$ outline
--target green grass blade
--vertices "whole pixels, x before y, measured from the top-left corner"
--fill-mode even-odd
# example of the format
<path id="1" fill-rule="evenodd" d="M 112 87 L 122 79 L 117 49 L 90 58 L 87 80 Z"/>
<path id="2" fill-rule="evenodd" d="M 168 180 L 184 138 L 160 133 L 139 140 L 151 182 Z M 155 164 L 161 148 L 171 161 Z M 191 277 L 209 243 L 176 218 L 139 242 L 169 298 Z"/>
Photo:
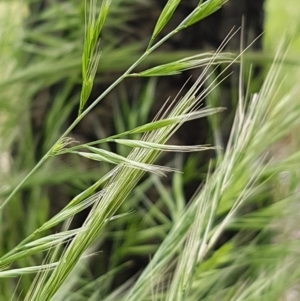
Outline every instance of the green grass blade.
<path id="1" fill-rule="evenodd" d="M 182 27 L 188 27 L 204 19 L 218 10 L 229 0 L 208 0 L 198 6 L 186 21 L 182 23 Z"/>
<path id="2" fill-rule="evenodd" d="M 134 73 L 129 76 L 151 77 L 156 76 L 167 76 L 179 74 L 183 72 L 188 70 L 205 66 L 210 65 L 217 65 L 225 63 L 231 63 L 234 57 L 230 54 L 222 53 L 214 54 L 216 53 L 208 53 L 206 54 L 201 54 L 185 58 L 180 60 L 154 67 L 144 71 L 138 73 Z"/>
<path id="3" fill-rule="evenodd" d="M 174 13 L 181 0 L 168 0 L 168 1 L 161 13 L 153 31 L 153 33 L 150 42 L 148 46 L 148 50 L 150 48 L 153 42 L 157 36 L 166 25 Z"/>

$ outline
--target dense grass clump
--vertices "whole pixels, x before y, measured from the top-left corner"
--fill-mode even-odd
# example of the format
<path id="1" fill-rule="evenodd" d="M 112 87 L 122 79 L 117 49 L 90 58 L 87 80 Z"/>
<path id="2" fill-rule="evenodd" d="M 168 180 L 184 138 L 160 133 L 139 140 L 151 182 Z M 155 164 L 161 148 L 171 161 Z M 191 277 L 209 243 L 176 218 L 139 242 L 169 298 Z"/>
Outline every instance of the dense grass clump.
<path id="1" fill-rule="evenodd" d="M 42 9 L 37 1 L 0 3 L 0 11 L 4 16 L 13 14 L 15 18 L 3 19 L 8 26 L 2 29 L 0 62 L 5 74 L 0 79 L 1 94 L 0 105 L 0 180 L 0 300 L 107 300 L 137 301 L 142 300 L 282 300 L 288 300 L 300 278 L 300 270 L 297 266 L 300 247 L 297 235 L 298 161 L 299 155 L 293 133 L 299 125 L 300 106 L 298 85 L 290 85 L 288 90 L 282 83 L 287 55 L 281 46 L 271 66 L 259 66 L 266 71 L 262 81 L 252 86 L 251 57 L 247 52 L 252 45 L 236 54 L 223 51 L 239 30 L 230 32 L 215 52 L 161 53 L 155 56 L 161 46 L 174 36 L 218 11 L 228 1 L 220 0 L 200 1 L 186 17 L 166 33 L 181 1 L 168 0 L 153 27 L 151 36 L 119 49 L 122 39 L 114 33 L 133 21 L 140 7 L 148 9 L 152 6 L 144 1 L 124 0 L 82 1 L 54 2 Z M 213 143 L 182 145 L 175 134 L 184 123 L 206 117 Z M 230 78 L 232 65 L 239 66 L 239 81 L 233 91 L 234 111 L 227 140 L 222 137 L 225 123 L 221 114 L 225 109 L 221 104 L 223 82 Z M 177 95 L 164 102 L 158 99 L 157 86 L 168 76 L 176 76 L 188 70 L 196 70 L 198 77 L 187 81 L 185 86 L 176 90 Z M 78 136 L 78 129 L 88 118 L 89 136 Z M 139 86 L 131 97 L 125 87 L 136 80 Z M 192 199 L 187 199 L 187 188 L 196 184 L 200 188 L 194 189 Z M 114 118 L 113 128 L 106 126 L 107 116 Z M 106 98 L 115 97 L 114 106 L 107 106 Z M 115 72 L 112 77 L 98 76 L 99 70 L 103 73 Z M 154 119 L 149 119 L 154 110 L 161 103 Z M 38 105 L 43 98 L 47 99 L 45 107 Z"/>

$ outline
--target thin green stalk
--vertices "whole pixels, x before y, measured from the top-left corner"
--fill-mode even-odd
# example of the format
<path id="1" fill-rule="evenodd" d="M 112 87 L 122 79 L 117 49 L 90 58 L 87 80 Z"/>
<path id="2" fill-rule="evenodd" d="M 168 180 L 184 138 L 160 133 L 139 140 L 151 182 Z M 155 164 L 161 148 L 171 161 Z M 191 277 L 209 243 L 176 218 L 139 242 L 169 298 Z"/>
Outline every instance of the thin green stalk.
<path id="1" fill-rule="evenodd" d="M 46 160 L 52 149 L 52 147 L 42 158 L 35 166 L 26 176 L 14 189 L 10 194 L 6 200 L 2 203 L 0 207 L 0 212 L 4 207 L 4 206 L 8 204 L 8 203 L 12 198 L 19 190 L 22 186 L 38 169 Z"/>

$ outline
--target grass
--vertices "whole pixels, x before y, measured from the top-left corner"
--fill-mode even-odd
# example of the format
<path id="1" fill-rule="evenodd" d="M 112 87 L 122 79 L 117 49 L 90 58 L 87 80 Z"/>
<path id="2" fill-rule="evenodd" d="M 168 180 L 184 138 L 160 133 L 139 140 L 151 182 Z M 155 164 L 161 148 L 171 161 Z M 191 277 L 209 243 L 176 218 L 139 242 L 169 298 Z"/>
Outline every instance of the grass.
<path id="1" fill-rule="evenodd" d="M 162 31 L 171 19 L 181 1 L 169 0 L 160 14 L 148 41 L 124 47 L 120 53 L 129 66 L 113 64 L 111 70 L 126 67 L 119 77 L 110 84 L 105 83 L 103 92 L 92 101 L 93 89 L 97 83 L 98 65 L 105 64 L 105 47 L 113 49 L 120 42 L 113 36 L 109 38 L 104 34 L 126 25 L 126 10 L 137 8 L 138 1 L 102 1 L 100 5 L 94 0 L 86 2 L 85 7 L 76 2 L 53 4 L 29 21 L 27 32 L 22 33 L 22 22 L 16 18 L 15 28 L 7 32 L 6 47 L 15 51 L 5 52 L 6 56 L 1 65 L 7 64 L 8 76 L 2 79 L 1 109 L 1 161 L 12 163 L 2 175 L 1 204 L 0 300 L 9 300 L 248 300 L 278 300 L 287 296 L 295 284 L 299 283 L 300 271 L 297 267 L 299 243 L 293 232 L 297 227 L 297 189 L 299 179 L 298 162 L 299 152 L 291 147 L 294 140 L 290 135 L 299 125 L 300 104 L 298 100 L 299 90 L 296 84 L 287 90 L 282 83 L 282 74 L 285 69 L 285 54 L 279 51 L 272 66 L 256 94 L 249 95 L 251 81 L 244 85 L 244 53 L 236 56 L 223 52 L 227 42 L 232 36 L 232 32 L 215 53 L 189 54 L 179 58 L 175 55 L 146 61 L 149 56 L 174 35 L 218 10 L 226 2 L 219 0 L 200 1 L 191 13 L 166 35 L 162 35 Z M 231 65 L 240 63 L 240 79 L 237 105 L 229 139 L 225 147 L 220 148 L 222 121 L 218 114 L 224 110 L 218 104 L 225 73 Z M 98 104 L 115 91 L 121 94 L 120 105 L 116 101 L 114 116 L 116 134 L 107 134 L 99 122 L 94 125 L 100 133 L 97 138 L 84 142 L 77 141 L 73 131 L 98 108 Z M 163 105 L 153 121 L 148 121 L 156 96 L 157 81 L 200 66 L 202 70 L 197 80 Z M 208 118 L 216 145 L 172 145 L 172 138 L 184 122 L 204 117 Z M 41 91 L 50 85 L 59 85 L 44 121 L 40 138 L 34 135 L 30 119 L 30 98 L 43 98 Z M 122 89 L 128 79 L 136 80 L 143 77 L 148 81 L 131 105 Z M 66 202 L 54 213 L 48 189 L 52 185 L 68 190 Z M 215 152 L 215 159 L 210 161 L 203 181 L 199 182 L 199 169 L 196 163 L 202 151 Z M 186 200 L 185 187 L 189 180 L 187 175 L 201 185 L 190 200 Z M 129 274 L 133 259 L 146 258 L 141 273 Z M 11 32 L 25 35 L 23 47 L 27 52 L 27 57 L 19 51 Z M 24 112 L 21 116 L 15 106 L 28 80 L 29 84 L 24 97 Z M 72 220 L 87 210 L 85 220 L 76 228 L 72 227 Z M 84 38 L 80 70 L 78 44 L 80 34 Z M 54 29 L 67 33 L 64 39 L 52 33 Z M 166 152 L 181 152 L 168 162 Z M 109 18 L 117 14 L 124 17 L 116 24 Z M 20 20 L 25 17 L 28 7 L 24 6 L 24 10 L 20 10 Z M 184 163 L 185 152 L 196 152 Z M 282 159 L 276 154 L 280 147 L 286 154 Z M 22 129 L 17 127 L 15 118 L 21 118 Z M 118 56 L 118 50 L 112 50 L 106 55 Z M 60 19 L 55 17 L 64 11 L 69 12 Z M 7 1 L 4 9 L 14 9 Z M 77 29 L 85 22 L 85 32 Z M 11 107 L 5 105 L 12 96 Z M 44 47 L 34 47 L 36 42 L 41 43 Z M 75 118 L 66 124 L 75 111 Z M 220 64 L 224 71 L 218 74 Z M 212 105 L 202 105 L 205 100 Z M 12 147 L 16 153 L 11 157 Z M 78 82 L 82 86 L 78 93 Z M 58 194 L 52 192 L 54 200 Z M 149 5 L 141 1 L 140 5 Z"/>

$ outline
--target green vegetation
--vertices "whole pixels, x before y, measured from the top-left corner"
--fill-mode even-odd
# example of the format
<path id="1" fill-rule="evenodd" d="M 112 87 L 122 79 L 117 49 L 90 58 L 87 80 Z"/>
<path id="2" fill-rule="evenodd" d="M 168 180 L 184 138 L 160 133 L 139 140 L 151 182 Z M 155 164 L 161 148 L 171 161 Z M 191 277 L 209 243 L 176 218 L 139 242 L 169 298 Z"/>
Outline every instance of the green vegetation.
<path id="1" fill-rule="evenodd" d="M 285 51 L 285 40 L 277 52 L 272 66 L 265 66 L 266 74 L 255 93 L 251 93 L 259 84 L 252 85 L 251 55 L 246 54 L 251 45 L 236 55 L 223 51 L 236 32 L 231 32 L 215 53 L 175 52 L 161 51 L 160 47 L 175 35 L 219 10 L 227 2 L 222 0 L 202 1 L 171 30 L 165 33 L 181 1 L 169 0 L 161 12 L 150 36 L 124 43 L 128 23 L 136 21 L 142 9 L 151 9 L 151 1 L 130 0 L 50 1 L 43 8 L 39 1 L 0 1 L 1 31 L 0 65 L 3 71 L 0 77 L 0 300 L 62 300 L 66 301 L 119 300 L 129 301 L 150 300 L 231 300 L 289 300 L 291 293 L 295 294 L 300 278 L 298 263 L 300 244 L 298 237 L 299 154 L 296 134 L 300 113 L 299 89 L 291 75 L 284 81 L 289 53 Z M 240 67 L 239 83 L 232 95 L 236 104 L 228 142 L 222 146 L 221 94 L 232 65 Z M 173 137 L 184 123 L 206 117 L 215 144 L 183 145 Z M 199 69 L 199 77 L 176 90 L 177 95 L 164 102 L 158 99 L 158 87 L 166 78 L 193 69 Z M 198 183 L 191 199 L 187 199 L 186 187 L 192 183 Z M 88 136 L 80 135 L 78 129 L 87 118 Z M 125 88 L 136 81 L 133 97 Z M 207 152 L 215 154 L 208 162 L 201 156 Z M 155 106 L 161 103 L 154 119 L 150 117 Z M 265 47 L 271 47 L 268 34 Z M 266 31 L 271 26 L 269 17 Z M 114 103 L 107 106 L 106 99 Z"/>

